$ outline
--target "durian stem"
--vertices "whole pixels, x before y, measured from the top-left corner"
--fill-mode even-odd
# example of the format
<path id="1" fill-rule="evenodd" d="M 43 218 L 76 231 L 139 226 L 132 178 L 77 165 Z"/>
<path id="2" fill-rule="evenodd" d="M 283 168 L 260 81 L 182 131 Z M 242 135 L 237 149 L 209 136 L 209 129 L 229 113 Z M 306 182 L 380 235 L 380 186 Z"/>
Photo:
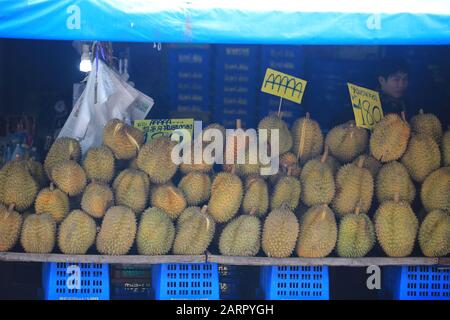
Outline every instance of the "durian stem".
<path id="1" fill-rule="evenodd" d="M 357 215 L 359 215 L 361 210 L 362 203 L 362 199 L 360 198 L 358 202 L 358 205 L 356 206 L 354 214 L 355 213 Z"/>
<path id="2" fill-rule="evenodd" d="M 8 212 L 12 212 L 14 210 L 15 204 L 10 204 L 8 208 Z"/>
<path id="3" fill-rule="evenodd" d="M 282 120 L 282 118 L 284 114 L 284 113 L 280 111 L 280 113 L 278 115 L 279 119 Z"/>
<path id="4" fill-rule="evenodd" d="M 402 111 L 401 114 L 401 116 L 404 122 L 405 121 L 406 123 L 406 115 L 405 111 Z"/>
<path id="5" fill-rule="evenodd" d="M 292 174 L 292 167 L 290 164 L 287 168 L 287 176 L 291 176 Z"/>
<path id="6" fill-rule="evenodd" d="M 206 205 L 204 205 L 201 210 L 201 213 L 206 214 L 207 212 L 207 210 L 208 206 Z"/>
<path id="7" fill-rule="evenodd" d="M 230 173 L 235 174 L 236 174 L 236 164 L 232 164 L 231 166 L 231 170 Z"/>
<path id="8" fill-rule="evenodd" d="M 252 207 L 251 211 L 250 211 L 249 215 L 254 216 L 256 214 L 257 208 L 256 207 Z"/>
<path id="9" fill-rule="evenodd" d="M 310 113 L 308 112 L 306 112 L 306 118 L 309 119 L 310 119 Z"/>
<path id="10" fill-rule="evenodd" d="M 126 131 L 125 130 L 125 134 L 127 137 L 136 148 L 139 153 L 140 147 L 138 143 L 135 138 L 131 135 Z"/>
<path id="11" fill-rule="evenodd" d="M 237 129 L 241 129 L 242 127 L 241 119 L 237 119 L 236 122 L 236 127 Z"/>
<path id="12" fill-rule="evenodd" d="M 325 144 L 324 151 L 324 152 L 321 158 L 321 163 L 325 163 L 328 157 L 329 152 L 329 148 L 328 144 Z"/>
<path id="13" fill-rule="evenodd" d="M 400 199 L 400 196 L 398 192 L 396 192 L 394 196 L 394 202 L 398 203 Z"/>
<path id="14" fill-rule="evenodd" d="M 278 109 L 278 113 L 277 114 L 280 119 L 281 119 L 281 115 L 280 117 L 281 111 L 282 102 L 283 98 L 281 96 L 280 99 L 279 105 Z"/>
<path id="15" fill-rule="evenodd" d="M 365 158 L 366 158 L 365 155 L 361 155 L 359 158 L 357 165 L 358 168 L 362 168 L 364 164 Z"/>
<path id="16" fill-rule="evenodd" d="M 419 112 L 420 115 L 423 115 L 424 114 L 424 110 L 422 109 L 420 109 Z"/>
<path id="17" fill-rule="evenodd" d="M 297 153 L 297 161 L 302 153 L 303 155 L 303 151 L 305 143 L 306 124 L 306 120 L 302 123 L 301 135 L 301 139 L 299 147 Z M 309 112 L 307 112 L 306 115 L 306 119 L 310 119 L 309 118 Z"/>
<path id="18" fill-rule="evenodd" d="M 50 184 L 50 187 L 49 187 L 51 191 L 54 191 L 55 187 L 54 188 L 54 184 L 52 181 Z"/>

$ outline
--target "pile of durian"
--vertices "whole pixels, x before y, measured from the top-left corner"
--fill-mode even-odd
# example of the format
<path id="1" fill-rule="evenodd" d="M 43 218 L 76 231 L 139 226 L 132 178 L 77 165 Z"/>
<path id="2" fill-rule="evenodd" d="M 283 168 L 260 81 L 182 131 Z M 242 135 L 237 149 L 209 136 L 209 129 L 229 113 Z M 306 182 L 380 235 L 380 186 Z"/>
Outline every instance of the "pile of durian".
<path id="1" fill-rule="evenodd" d="M 351 258 L 362 257 L 380 250 L 390 257 L 406 257 L 419 248 L 424 255 L 432 258 L 450 254 L 450 130 L 444 133 L 439 119 L 434 115 L 421 112 L 408 122 L 398 114 L 388 114 L 370 131 L 358 128 L 352 120 L 334 128 L 324 136 L 318 123 L 308 115 L 296 120 L 291 128 L 276 114 L 260 120 L 258 129 L 279 129 L 280 143 L 280 171 L 274 176 L 259 176 L 260 164 L 212 165 L 204 163 L 175 165 L 171 160 L 171 152 L 175 144 L 167 137 L 158 137 L 146 143 L 142 132 L 117 119 L 108 122 L 103 131 L 103 146 L 88 149 L 83 160 L 79 142 L 71 138 L 58 138 L 47 154 L 43 165 L 33 160 L 14 160 L 4 165 L 0 171 L 0 251 L 23 250 L 28 253 L 45 253 L 121 255 L 129 254 L 154 255 L 198 255 L 210 251 L 229 256 L 307 257 L 312 258 L 335 256 Z M 216 123 L 208 127 L 226 130 Z"/>

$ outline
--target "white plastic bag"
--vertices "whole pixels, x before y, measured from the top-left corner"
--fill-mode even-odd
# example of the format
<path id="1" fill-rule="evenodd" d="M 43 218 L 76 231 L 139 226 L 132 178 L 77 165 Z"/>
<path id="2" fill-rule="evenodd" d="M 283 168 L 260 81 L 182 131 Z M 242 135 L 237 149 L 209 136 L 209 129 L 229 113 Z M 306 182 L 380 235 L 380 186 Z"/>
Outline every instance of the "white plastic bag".
<path id="1" fill-rule="evenodd" d="M 126 82 L 113 70 L 108 67 L 103 61 L 99 59 L 97 68 L 97 61 L 94 62 L 93 69 L 88 77 L 85 90 L 77 101 L 72 111 L 60 132 L 58 137 L 71 137 L 80 141 L 83 154 L 85 154 L 90 147 L 95 147 L 101 145 L 102 141 L 103 127 L 110 119 L 117 118 L 123 120 L 130 124 L 131 121 L 144 119 L 152 107 L 154 103 L 153 99 L 132 87 Z"/>

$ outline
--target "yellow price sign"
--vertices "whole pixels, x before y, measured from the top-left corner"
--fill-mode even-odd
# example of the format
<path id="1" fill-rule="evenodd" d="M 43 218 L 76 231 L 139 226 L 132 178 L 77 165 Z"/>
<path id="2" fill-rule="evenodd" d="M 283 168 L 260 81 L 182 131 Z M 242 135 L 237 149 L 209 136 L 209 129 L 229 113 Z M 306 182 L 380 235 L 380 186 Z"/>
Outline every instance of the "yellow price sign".
<path id="1" fill-rule="evenodd" d="M 292 101 L 299 104 L 301 103 L 307 82 L 307 81 L 272 69 L 267 68 L 261 89 L 261 91 L 270 94 Z"/>
<path id="2" fill-rule="evenodd" d="M 375 124 L 381 121 L 383 117 L 383 112 L 380 99 L 378 92 L 362 87 L 349 83 L 347 83 L 348 85 L 351 100 L 356 123 L 357 126 L 369 129 L 372 129 Z"/>
<path id="3" fill-rule="evenodd" d="M 194 119 L 151 119 L 147 120 L 135 120 L 133 124 L 135 128 L 137 128 L 144 132 L 146 142 L 160 136 L 170 136 L 175 130 L 180 129 L 184 129 L 189 130 L 192 138 L 194 123 Z"/>

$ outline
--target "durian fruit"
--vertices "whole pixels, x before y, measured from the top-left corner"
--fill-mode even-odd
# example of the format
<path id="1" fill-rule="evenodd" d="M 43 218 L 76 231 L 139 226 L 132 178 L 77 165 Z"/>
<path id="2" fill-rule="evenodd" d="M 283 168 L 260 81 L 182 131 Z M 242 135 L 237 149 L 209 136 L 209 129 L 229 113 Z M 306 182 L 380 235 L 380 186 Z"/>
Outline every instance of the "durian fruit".
<path id="1" fill-rule="evenodd" d="M 209 200 L 211 192 L 211 179 L 209 175 L 203 173 L 197 172 L 190 172 L 180 180 L 178 186 L 182 191 L 186 199 L 187 205 L 191 205 L 190 206 L 202 204 Z"/>
<path id="2" fill-rule="evenodd" d="M 310 208 L 300 219 L 300 228 L 297 245 L 296 252 L 299 257 L 316 258 L 320 258 L 328 256 L 335 247 L 337 239 L 337 226 L 335 216 L 333 212 L 326 204 L 322 204 Z"/>
<path id="3" fill-rule="evenodd" d="M 284 204 L 291 210 L 293 211 L 297 208 L 302 192 L 301 184 L 298 178 L 291 176 L 291 172 L 288 168 L 288 175 L 280 178 L 276 185 L 274 186 L 271 198 L 270 206 L 272 210 L 279 208 Z"/>
<path id="4" fill-rule="evenodd" d="M 450 166 L 446 166 L 434 171 L 426 178 L 422 185 L 421 190 L 421 197 L 422 203 L 425 208 L 428 212 L 435 210 L 442 210 L 450 212 Z"/>
<path id="5" fill-rule="evenodd" d="M 401 161 L 407 169 L 412 179 L 417 182 L 423 182 L 427 175 L 440 167 L 441 160 L 441 156 L 438 144 L 429 136 L 422 134 L 414 134 L 409 141 L 406 151 L 401 159 Z"/>
<path id="6" fill-rule="evenodd" d="M 228 223 L 220 235 L 219 244 L 219 250 L 222 255 L 231 256 L 254 256 L 259 252 L 261 239 L 261 222 L 255 215 L 241 215 Z"/>
<path id="7" fill-rule="evenodd" d="M 183 212 L 187 205 L 187 203 L 183 193 L 180 189 L 174 186 L 170 183 L 166 183 L 168 184 L 159 185 L 154 188 L 151 193 L 151 206 L 162 209 L 173 221 Z"/>
<path id="8" fill-rule="evenodd" d="M 301 169 L 299 165 L 297 157 L 292 152 L 288 152 L 281 155 L 279 161 L 279 170 L 276 174 L 269 176 L 269 180 L 272 185 L 275 186 L 278 181 L 281 177 L 287 175 L 288 168 L 291 168 L 291 175 L 295 177 L 300 177 Z"/>
<path id="9" fill-rule="evenodd" d="M 81 156 L 81 148 L 79 143 L 76 139 L 66 137 L 62 137 L 55 140 L 46 156 L 44 163 L 44 168 L 48 176 L 51 180 L 51 175 L 53 167 L 57 164 L 65 161 L 70 160 L 79 161 Z"/>
<path id="10" fill-rule="evenodd" d="M 23 223 L 20 241 L 23 248 L 25 252 L 30 253 L 39 253 L 43 254 L 52 252 L 55 244 L 56 232 L 56 223 L 50 214 L 31 214 L 25 218 Z"/>
<path id="11" fill-rule="evenodd" d="M 81 201 L 81 207 L 86 213 L 95 218 L 102 218 L 106 212 L 110 207 L 114 205 L 114 196 L 112 191 L 108 185 L 101 183 L 95 182 L 91 182 L 86 188 L 83 194 Z"/>
<path id="12" fill-rule="evenodd" d="M 236 123 L 236 131 L 234 136 L 229 137 L 225 136 L 225 146 L 223 156 L 223 161 L 222 170 L 225 172 L 233 172 L 238 175 L 240 174 L 238 165 L 236 165 L 238 160 L 238 153 L 246 151 L 249 144 L 249 138 L 245 135 L 243 130 L 237 131 L 242 128 L 241 125 L 241 120 L 237 118 Z M 233 159 L 233 163 L 229 163 L 229 159 Z"/>
<path id="13" fill-rule="evenodd" d="M 448 255 L 450 252 L 450 214 L 447 213 L 441 210 L 435 210 L 428 213 L 421 225 L 419 231 L 418 239 L 420 247 L 424 255 L 430 257 L 442 257 Z"/>
<path id="14" fill-rule="evenodd" d="M 245 194 L 242 203 L 242 210 L 244 214 L 249 214 L 253 211 L 256 216 L 261 217 L 267 213 L 269 204 L 269 193 L 268 186 L 265 180 L 260 177 L 256 176 L 251 176 L 246 179 L 245 186 Z"/>
<path id="15" fill-rule="evenodd" d="M 356 207 L 355 213 L 346 215 L 340 220 L 338 232 L 338 238 L 336 248 L 336 252 L 340 257 L 353 258 L 364 257 L 371 251 L 375 244 L 376 240 L 375 229 L 373 224 L 369 217 L 365 214 L 360 213 L 359 207 Z"/>
<path id="16" fill-rule="evenodd" d="M 104 216 L 100 230 L 97 236 L 96 245 L 97 249 L 101 254 L 110 255 L 123 255 L 127 254 L 133 245 L 137 230 L 136 215 L 129 207 L 123 206 L 114 206 L 109 209 Z"/>
<path id="17" fill-rule="evenodd" d="M 450 166 L 450 129 L 448 130 L 447 130 L 443 137 L 441 145 L 442 153 L 442 162 L 443 166 Z"/>
<path id="18" fill-rule="evenodd" d="M 110 148 L 113 153 L 117 159 L 128 160 L 136 156 L 140 148 L 144 142 L 144 133 L 140 130 L 129 125 L 118 119 L 111 119 L 105 126 L 103 132 L 103 144 Z"/>
<path id="19" fill-rule="evenodd" d="M 10 250 L 14 247 L 17 242 L 19 238 L 22 224 L 22 216 L 17 212 L 13 210 L 12 205 L 9 209 L 0 204 L 0 252 L 5 252 Z"/>
<path id="20" fill-rule="evenodd" d="M 191 163 L 184 163 L 184 162 L 180 164 L 180 170 L 183 174 L 187 174 L 191 172 L 210 173 L 213 167 L 213 164 L 209 164 L 203 161 L 203 154 L 206 143 L 202 143 L 202 148 L 201 152 L 202 156 L 202 161 L 199 163 L 195 163 L 195 154 L 194 156 L 195 149 L 194 144 L 191 144 L 190 151 L 191 149 L 191 160 L 190 158 Z"/>
<path id="21" fill-rule="evenodd" d="M 114 197 L 116 205 L 124 205 L 130 207 L 135 213 L 141 213 L 146 207 L 149 196 L 150 182 L 148 177 L 142 170 L 129 169 L 125 169 L 116 177 L 113 183 Z"/>
<path id="22" fill-rule="evenodd" d="M 56 184 L 58 188 L 72 197 L 81 194 L 85 188 L 87 182 L 86 175 L 82 167 L 76 162 L 72 160 L 68 160 L 59 163 L 54 166 L 51 173 L 52 177 L 52 181 Z"/>
<path id="23" fill-rule="evenodd" d="M 43 187 L 48 184 L 48 179 L 43 166 L 41 163 L 31 158 L 25 162 L 29 171 L 31 175 L 38 185 L 39 187 Z"/>
<path id="24" fill-rule="evenodd" d="M 382 163 L 376 159 L 371 155 L 367 154 L 364 155 L 364 159 L 363 168 L 364 168 L 368 169 L 372 175 L 373 178 L 375 179 L 377 176 L 379 172 L 382 167 Z M 359 158 L 358 158 L 353 161 L 354 164 L 357 164 L 359 160 Z"/>
<path id="25" fill-rule="evenodd" d="M 18 211 L 24 211 L 30 207 L 34 203 L 38 190 L 38 185 L 31 175 L 24 161 L 12 161 L 3 168 L 2 188 L 0 202 L 9 207 L 14 204 L 14 209 Z"/>
<path id="26" fill-rule="evenodd" d="M 374 191 L 374 180 L 369 170 L 362 167 L 364 160 L 364 156 L 361 156 L 357 165 L 352 163 L 344 165 L 340 168 L 336 177 L 336 194 L 333 200 L 333 207 L 336 213 L 342 216 L 346 214 L 354 213 L 357 206 L 360 205 L 360 209 L 362 213 L 367 213 L 370 208 Z"/>
<path id="27" fill-rule="evenodd" d="M 369 136 L 366 129 L 357 127 L 354 121 L 349 121 L 349 122 L 336 126 L 329 131 L 326 137 L 325 144 L 329 146 L 331 154 L 339 161 L 343 163 L 347 163 L 352 161 L 361 154 L 364 153 L 368 145 Z"/>
<path id="28" fill-rule="evenodd" d="M 210 144 L 214 142 L 216 137 L 212 138 L 207 137 L 208 134 L 209 136 L 209 130 L 211 129 L 215 129 L 220 131 L 224 140 L 222 144 L 225 148 L 226 130 L 222 125 L 221 125 L 217 123 L 213 123 L 209 125 L 203 130 L 203 134 L 202 136 L 204 141 L 203 142 L 203 147 L 204 149 L 209 147 L 211 145 Z M 223 149 L 221 150 L 215 150 L 212 153 L 213 156 L 219 156 L 221 151 L 223 156 L 225 151 L 223 147 Z M 219 154 L 216 154 L 216 151 L 219 151 Z"/>
<path id="29" fill-rule="evenodd" d="M 400 159 L 406 150 L 409 138 L 410 138 L 410 128 L 407 122 L 398 115 L 394 113 L 391 113 L 384 116 L 382 120 L 374 126 L 370 139 L 370 150 L 372 155 L 378 160 L 384 163 Z"/>
<path id="30" fill-rule="evenodd" d="M 268 257 L 284 258 L 291 256 L 295 248 L 299 232 L 299 224 L 297 218 L 292 211 L 287 208 L 287 206 L 282 206 L 282 207 L 275 209 L 269 213 L 265 220 L 263 228 L 261 245 L 264 252 Z"/>
<path id="31" fill-rule="evenodd" d="M 144 255 L 164 255 L 169 253 L 173 243 L 175 235 L 175 228 L 171 220 L 163 210 L 156 208 L 147 208 L 141 216 L 136 238 L 137 248 L 139 254 Z"/>
<path id="32" fill-rule="evenodd" d="M 86 173 L 87 178 L 91 181 L 96 181 L 105 183 L 109 183 L 113 179 L 115 170 L 115 159 L 113 154 L 111 150 L 106 146 L 102 145 L 102 146 L 94 148 L 89 149 L 83 162 L 83 167 Z"/>
<path id="33" fill-rule="evenodd" d="M 168 182 L 173 177 L 177 170 L 178 166 L 172 161 L 171 154 L 172 150 L 176 143 L 169 138 L 171 137 L 160 136 L 145 144 L 141 149 L 137 158 L 138 167 L 143 171 L 149 175 L 151 182 L 161 184 Z"/>
<path id="34" fill-rule="evenodd" d="M 66 193 L 54 187 L 53 183 L 51 183 L 49 188 L 42 189 L 39 193 L 36 198 L 35 205 L 35 210 L 36 214 L 43 214 L 45 213 L 50 214 L 57 223 L 61 222 L 65 218 L 69 212 L 70 207 L 69 202 L 69 198 Z"/>
<path id="35" fill-rule="evenodd" d="M 377 238 L 384 252 L 391 257 L 404 257 L 409 255 L 412 253 L 419 225 L 418 220 L 409 203 L 404 201 L 399 201 L 397 195 L 394 200 L 390 200 L 382 203 L 375 213 L 375 227 Z"/>
<path id="36" fill-rule="evenodd" d="M 412 117 L 410 123 L 412 132 L 418 134 L 424 134 L 432 138 L 436 143 L 440 144 L 443 134 L 442 125 L 440 121 L 437 116 L 431 113 L 424 114 L 423 109 L 420 109 L 418 114 Z"/>
<path id="37" fill-rule="evenodd" d="M 316 121 L 310 118 L 310 114 L 307 112 L 305 117 L 297 119 L 294 123 L 291 129 L 293 138 L 293 148 L 292 150 L 299 160 L 300 163 L 303 164 L 321 153 L 323 148 L 323 142 L 324 138 L 319 125 Z"/>
<path id="38" fill-rule="evenodd" d="M 380 170 L 377 176 L 376 183 L 376 194 L 377 198 L 380 203 L 394 199 L 395 194 L 399 194 L 399 199 L 410 203 L 414 200 L 416 191 L 414 184 L 410 177 L 406 168 L 401 162 L 393 161 L 384 165 Z"/>
<path id="39" fill-rule="evenodd" d="M 59 227 L 58 240 L 58 245 L 62 253 L 67 254 L 76 255 L 85 254 L 88 250 L 95 242 L 97 230 L 96 224 L 93 218 L 81 210 L 74 210 L 66 217 Z"/>
<path id="40" fill-rule="evenodd" d="M 213 238 L 215 230 L 215 223 L 211 216 L 206 213 L 208 206 L 204 206 L 200 211 L 199 207 L 187 207 L 180 216 L 177 223 L 176 232 L 173 248 L 173 253 L 177 255 L 201 255 L 207 250 Z"/>
<path id="41" fill-rule="evenodd" d="M 292 148 L 293 142 L 293 138 L 291 133 L 286 122 L 282 120 L 280 116 L 273 114 L 275 115 L 270 115 L 264 118 L 259 122 L 258 127 L 258 131 L 262 129 L 267 130 L 267 141 L 271 144 L 271 130 L 278 130 L 279 140 L 279 154 L 283 154 L 287 152 Z"/>
<path id="42" fill-rule="evenodd" d="M 222 172 L 217 174 L 213 181 L 211 189 L 211 196 L 208 205 L 208 212 L 216 222 L 226 222 L 234 217 L 240 208 L 243 196 L 243 188 L 241 180 L 238 176 L 233 173 Z"/>
<path id="43" fill-rule="evenodd" d="M 302 191 L 301 193 L 303 202 L 308 206 L 313 206 L 321 204 L 329 204 L 333 200 L 335 193 L 335 185 L 333 172 L 329 165 L 325 162 L 328 155 L 328 146 L 325 147 L 325 152 L 320 160 L 313 159 L 308 161 L 303 168 L 300 178 Z"/>

